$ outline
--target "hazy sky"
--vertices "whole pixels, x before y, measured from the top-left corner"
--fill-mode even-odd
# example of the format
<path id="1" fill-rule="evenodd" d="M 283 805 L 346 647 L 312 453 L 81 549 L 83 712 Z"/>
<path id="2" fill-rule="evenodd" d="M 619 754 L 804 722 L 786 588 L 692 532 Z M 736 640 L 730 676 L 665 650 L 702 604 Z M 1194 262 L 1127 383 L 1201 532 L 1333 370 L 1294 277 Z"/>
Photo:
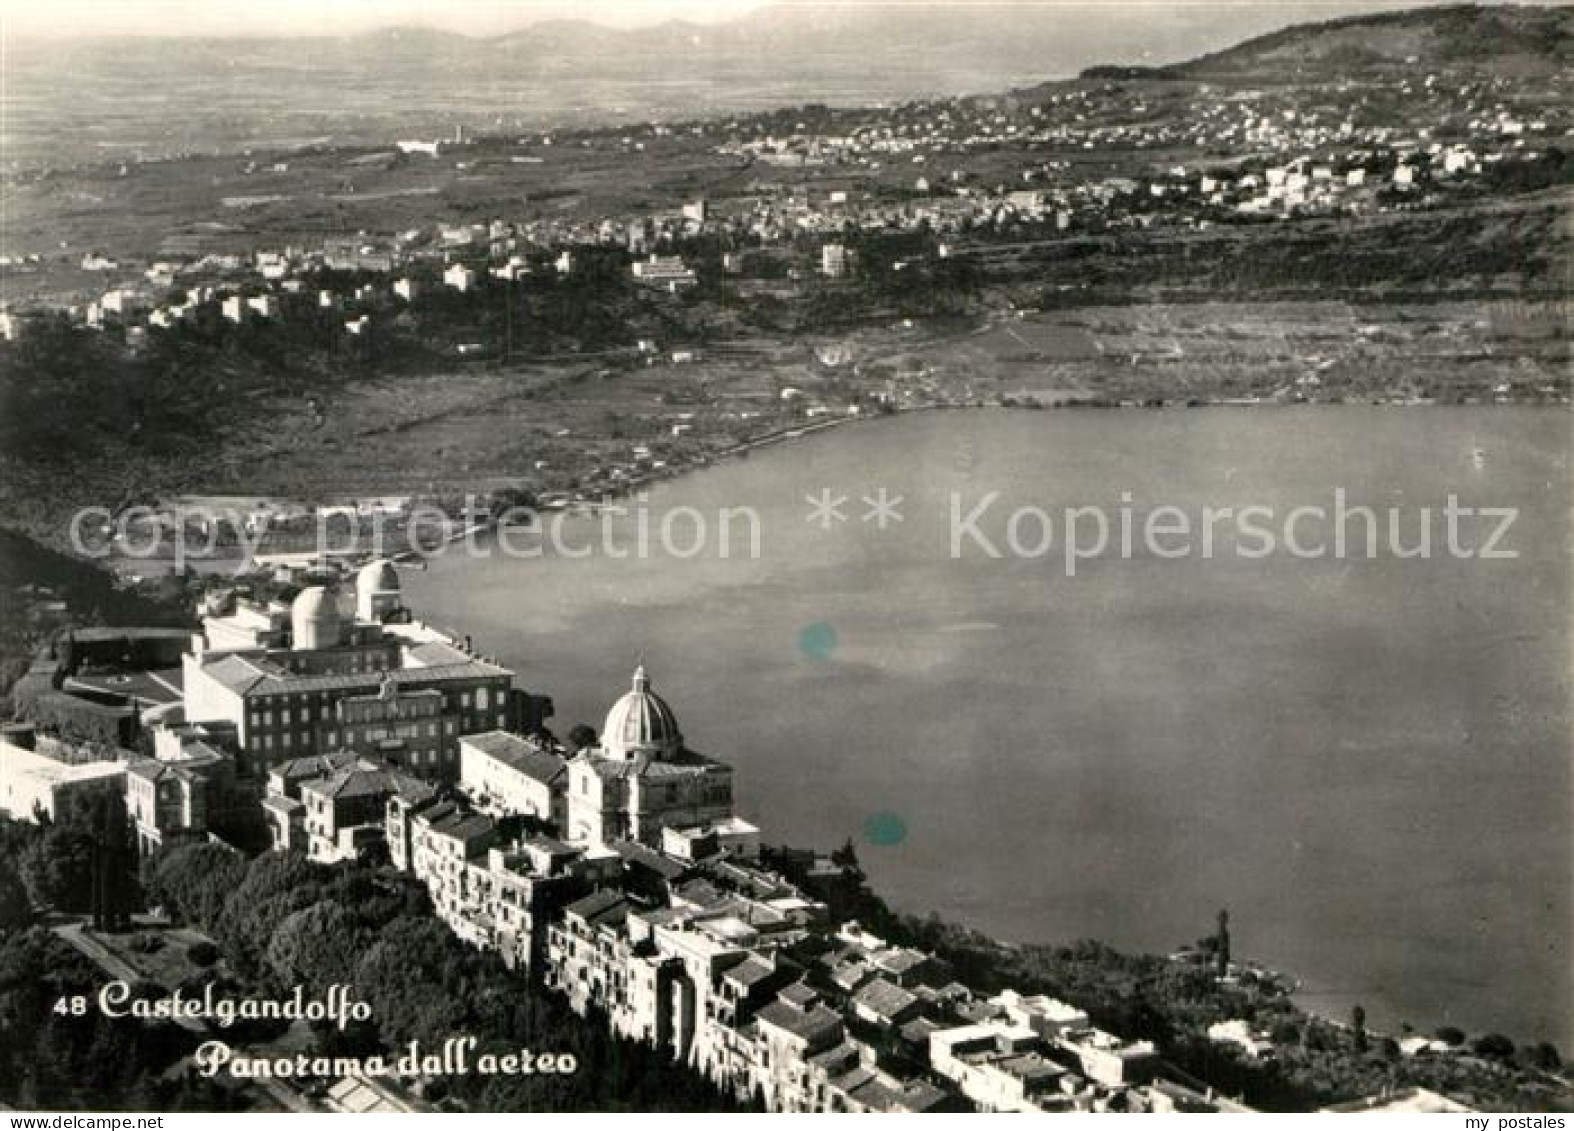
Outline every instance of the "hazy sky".
<path id="1" fill-rule="evenodd" d="M 630 27 L 678 19 L 706 22 L 728 19 L 764 5 L 766 0 L 590 0 L 578 4 L 562 0 L 0 0 L 0 33 L 10 37 L 146 34 L 207 35 L 334 35 L 393 25 L 431 26 L 473 35 L 495 35 L 548 18 L 584 18 L 608 25 Z M 1203 7 L 1216 10 L 1222 42 L 1230 39 L 1230 7 L 1250 9 L 1260 19 L 1265 9 L 1285 8 L 1285 23 L 1322 15 L 1329 17 L 1377 9 L 1422 5 L 1430 0 L 1396 3 L 1391 0 L 1243 0 L 1233 4 L 1216 0 L 1104 0 L 1122 6 Z M 1012 7 L 1056 7 L 1055 0 L 1013 0 Z M 841 3 L 845 0 L 793 0 L 799 3 Z M 978 0 L 995 9 L 1006 6 L 998 0 Z M 915 4 L 932 0 L 904 0 Z"/>
<path id="2" fill-rule="evenodd" d="M 586 18 L 614 26 L 636 26 L 680 18 L 704 23 L 730 18 L 762 5 L 762 0 L 623 0 L 574 3 L 563 0 L 173 0 L 0 0 L 0 16 L 8 35 L 149 34 L 252 35 L 338 34 L 394 25 L 430 26 L 475 35 L 499 34 L 545 18 Z"/>

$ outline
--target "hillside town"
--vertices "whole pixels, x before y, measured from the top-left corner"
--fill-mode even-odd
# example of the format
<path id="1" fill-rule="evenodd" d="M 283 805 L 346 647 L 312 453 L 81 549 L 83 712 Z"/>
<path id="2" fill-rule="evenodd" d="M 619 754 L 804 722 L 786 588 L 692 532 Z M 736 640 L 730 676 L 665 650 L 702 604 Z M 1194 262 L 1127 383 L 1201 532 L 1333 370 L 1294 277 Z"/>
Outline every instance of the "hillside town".
<path id="1" fill-rule="evenodd" d="M 841 243 L 850 234 L 922 234 L 917 253 L 929 257 L 989 256 L 991 245 L 1028 238 L 1058 240 L 1125 230 L 1183 229 L 1439 208 L 1527 178 L 1559 182 L 1574 120 L 1559 93 L 1500 76 L 1418 73 L 1393 87 L 1347 82 L 1312 88 L 1088 78 L 1000 96 L 915 102 L 887 110 L 834 110 L 816 106 L 751 117 L 511 138 L 466 136 L 400 142 L 391 153 L 322 154 L 346 173 L 396 175 L 412 161 L 471 176 L 616 156 L 652 161 L 703 158 L 731 171 L 726 191 L 632 212 L 566 215 L 521 201 L 523 215 L 431 219 L 416 227 L 333 237 L 322 242 L 194 254 L 172 235 L 162 253 L 146 259 L 103 248 L 57 251 L 4 248 L 0 268 L 21 288 L 32 277 L 74 267 L 80 299 L 0 311 L 0 337 L 15 341 L 44 309 L 60 309 L 77 324 L 111 333 L 129 348 L 209 313 L 230 325 L 332 315 L 342 336 L 359 337 L 444 290 L 465 295 L 484 278 L 506 283 L 583 271 L 586 251 L 616 250 L 625 277 L 635 286 L 671 293 L 695 286 L 700 270 L 714 270 L 760 288 L 785 277 L 837 280 L 857 272 Z M 240 179 L 287 183 L 292 164 L 246 161 Z M 227 211 L 243 213 L 283 198 L 262 192 L 224 198 Z M 500 356 L 497 342 L 455 342 L 453 356 Z M 701 247 L 723 249 L 715 263 L 695 261 Z M 325 273 L 349 278 L 324 286 Z"/>
<path id="2" fill-rule="evenodd" d="M 959 982 L 946 960 L 833 916 L 829 902 L 849 881 L 847 859 L 772 849 L 734 807 L 733 773 L 725 761 L 697 752 L 643 665 L 609 709 L 599 734 L 578 727 L 564 740 L 547 729 L 551 700 L 518 687 L 514 672 L 418 618 L 405 603 L 396 567 L 377 559 L 337 586 L 306 585 L 288 603 L 219 591 L 199 606 L 200 630 L 76 631 L 62 638 L 17 690 L 27 720 L 7 723 L 0 737 L 0 812 L 13 820 L 48 823 L 107 799 L 122 806 L 136 853 L 147 859 L 184 843 L 241 844 L 330 864 L 379 860 L 425 885 L 435 913 L 465 944 L 487 951 L 623 1036 L 691 1067 L 730 1096 L 778 1111 L 1241 1111 L 1250 1109 L 1165 1063 L 1153 1044 L 1101 1030 L 1083 1010 L 1041 994 L 981 993 Z M 1273 1058 L 1273 1040 L 1244 1019 L 1215 1023 L 1209 1038 L 1252 1059 Z M 1229 983 L 1261 974 L 1231 958 L 1223 922 L 1214 952 L 1174 955 Z M 1388 1110 L 1469 1110 L 1439 1095 L 1413 1088 L 1362 1102 Z M 1404 1055 L 1453 1055 L 1447 1047 L 1423 1040 Z"/>

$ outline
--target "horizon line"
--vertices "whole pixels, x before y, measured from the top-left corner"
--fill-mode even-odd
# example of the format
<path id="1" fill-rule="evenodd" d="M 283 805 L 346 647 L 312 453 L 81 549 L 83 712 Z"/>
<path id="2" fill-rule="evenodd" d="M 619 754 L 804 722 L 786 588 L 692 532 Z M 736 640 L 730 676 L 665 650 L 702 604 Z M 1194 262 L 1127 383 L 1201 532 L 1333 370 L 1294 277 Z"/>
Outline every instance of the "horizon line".
<path id="1" fill-rule="evenodd" d="M 691 6 L 704 0 L 677 0 L 675 9 L 662 4 L 627 6 L 620 3 L 592 6 L 657 17 L 625 22 L 574 14 L 575 9 L 556 10 L 557 0 L 547 0 L 553 9 L 534 16 L 528 11 L 535 3 L 516 4 L 503 0 L 465 6 L 470 11 L 526 8 L 520 22 L 495 30 L 467 30 L 422 19 L 400 20 L 354 27 L 323 26 L 351 11 L 348 6 L 319 13 L 318 27 L 308 18 L 296 29 L 255 26 L 236 29 L 123 28 L 118 30 L 85 30 L 79 21 L 66 19 L 53 26 L 25 26 L 17 31 L 11 11 L 15 0 L 0 0 L 0 38 L 12 42 L 109 42 L 125 40 L 227 42 L 285 40 L 349 40 L 406 33 L 446 37 L 480 43 L 497 40 L 546 26 L 575 26 L 622 34 L 669 29 L 715 30 L 724 28 L 771 9 L 990 9 L 1037 10 L 1119 8 L 1270 10 L 1287 6 L 1271 0 L 711 0 L 709 16 L 698 14 Z M 1561 9 L 1574 5 L 1571 0 L 1295 0 L 1295 9 L 1320 9 L 1354 16 L 1399 14 L 1437 8 Z M 141 3 L 107 0 L 69 0 L 51 7 L 51 12 L 97 10 L 125 15 L 130 9 L 154 18 L 160 13 L 183 13 L 191 7 L 182 0 L 149 0 Z M 1307 22 L 1304 15 L 1291 10 L 1277 30 Z"/>

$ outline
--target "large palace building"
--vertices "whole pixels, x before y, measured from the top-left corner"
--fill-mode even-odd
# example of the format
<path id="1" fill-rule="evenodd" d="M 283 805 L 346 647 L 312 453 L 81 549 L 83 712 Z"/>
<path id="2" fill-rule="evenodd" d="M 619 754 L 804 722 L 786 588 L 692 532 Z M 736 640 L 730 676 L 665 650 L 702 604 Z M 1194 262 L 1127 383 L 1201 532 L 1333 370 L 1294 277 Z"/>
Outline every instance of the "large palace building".
<path id="1" fill-rule="evenodd" d="M 303 590 L 288 608 L 276 603 L 264 606 L 239 598 L 204 611 L 202 633 L 196 635 L 183 663 L 185 720 L 189 723 L 226 723 L 234 726 L 240 749 L 238 772 L 259 778 L 275 763 L 338 749 L 368 755 L 425 778 L 450 781 L 459 777 L 459 735 L 514 727 L 523 722 L 511 672 L 413 620 L 400 600 L 398 575 L 390 563 L 381 560 L 362 569 L 356 579 L 353 610 L 344 609 L 337 594 L 319 585 Z"/>

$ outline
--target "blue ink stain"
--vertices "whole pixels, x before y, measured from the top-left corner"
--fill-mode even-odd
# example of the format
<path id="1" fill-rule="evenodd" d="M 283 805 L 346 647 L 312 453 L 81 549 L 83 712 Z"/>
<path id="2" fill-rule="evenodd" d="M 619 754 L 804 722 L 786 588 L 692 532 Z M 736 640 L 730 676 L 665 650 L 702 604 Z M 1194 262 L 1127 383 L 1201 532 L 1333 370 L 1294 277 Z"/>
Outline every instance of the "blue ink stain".
<path id="1" fill-rule="evenodd" d="M 871 815 L 865 819 L 863 827 L 865 839 L 873 845 L 884 847 L 893 847 L 902 843 L 907 837 L 908 829 L 901 817 L 892 812 L 880 812 Z"/>
<path id="2" fill-rule="evenodd" d="M 830 659 L 838 643 L 836 631 L 829 623 L 817 622 L 803 628 L 799 634 L 798 647 L 803 654 L 812 660 L 823 661 Z"/>

